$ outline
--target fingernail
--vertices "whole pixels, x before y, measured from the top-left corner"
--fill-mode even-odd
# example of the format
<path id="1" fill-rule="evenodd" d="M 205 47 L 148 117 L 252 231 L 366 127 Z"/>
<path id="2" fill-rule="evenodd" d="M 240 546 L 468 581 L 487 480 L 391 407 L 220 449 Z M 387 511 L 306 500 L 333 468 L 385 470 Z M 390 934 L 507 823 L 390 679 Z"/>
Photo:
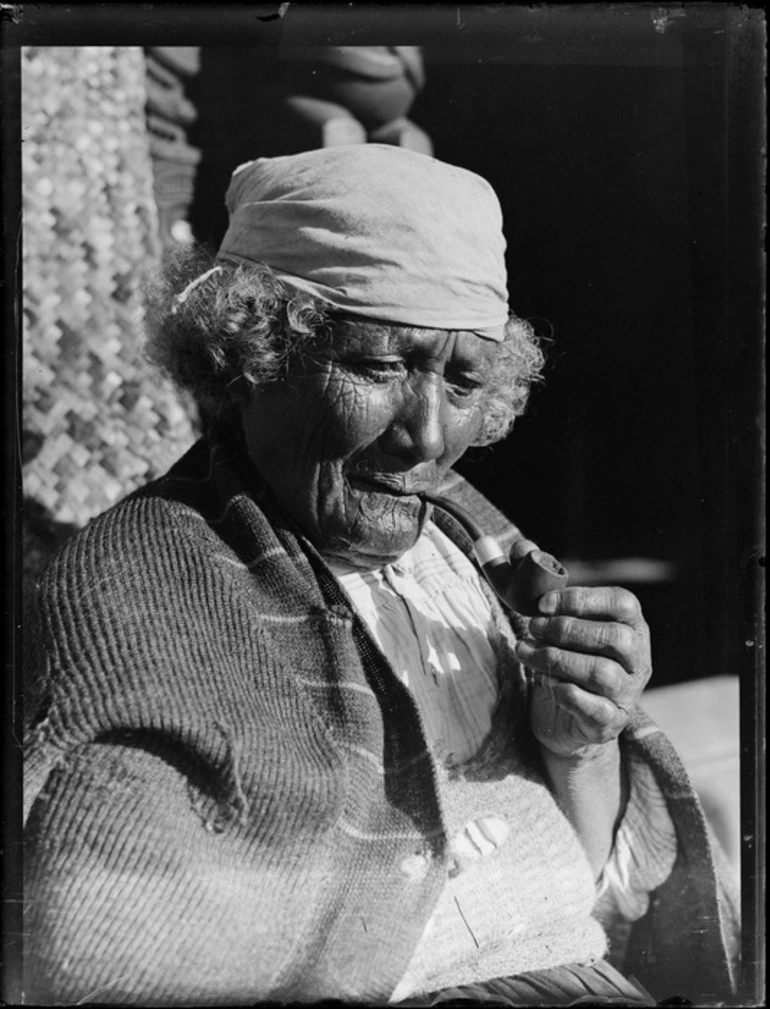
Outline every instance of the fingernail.
<path id="1" fill-rule="evenodd" d="M 509 556 L 511 563 L 515 565 L 517 561 L 521 560 L 524 556 L 537 548 L 537 544 L 524 538 L 515 541 L 511 547 Z"/>
<path id="2" fill-rule="evenodd" d="M 538 608 L 541 613 L 553 613 L 556 611 L 558 600 L 558 594 L 551 592 L 549 592 L 540 597 L 538 601 Z"/>
<path id="3" fill-rule="evenodd" d="M 536 637 L 542 636 L 545 631 L 548 621 L 546 618 L 541 618 L 535 617 L 529 621 L 528 630 L 529 628 L 529 633 Z"/>
<path id="4" fill-rule="evenodd" d="M 535 650 L 534 646 L 524 641 L 517 641 L 515 648 L 516 654 L 520 659 L 525 660 L 529 658 L 534 654 Z"/>

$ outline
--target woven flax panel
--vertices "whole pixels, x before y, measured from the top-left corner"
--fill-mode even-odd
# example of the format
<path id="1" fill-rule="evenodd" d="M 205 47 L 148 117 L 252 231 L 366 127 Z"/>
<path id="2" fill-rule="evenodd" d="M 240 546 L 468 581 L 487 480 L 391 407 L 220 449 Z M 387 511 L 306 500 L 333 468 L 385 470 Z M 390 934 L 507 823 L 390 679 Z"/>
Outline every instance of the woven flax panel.
<path id="1" fill-rule="evenodd" d="M 145 117 L 145 59 L 140 47 L 30 47 L 22 51 L 24 342 L 24 492 L 33 513 L 44 511 L 58 523 L 80 525 L 163 471 L 193 442 L 191 418 L 169 385 L 155 376 L 140 355 L 143 330 L 142 283 L 147 271 L 157 267 L 160 249 Z"/>

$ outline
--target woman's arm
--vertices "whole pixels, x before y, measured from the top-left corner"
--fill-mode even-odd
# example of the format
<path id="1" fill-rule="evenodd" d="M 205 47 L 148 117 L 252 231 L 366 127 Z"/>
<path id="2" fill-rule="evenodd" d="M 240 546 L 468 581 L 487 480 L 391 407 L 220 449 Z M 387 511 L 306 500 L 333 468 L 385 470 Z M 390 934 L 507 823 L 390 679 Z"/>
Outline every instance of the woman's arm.
<path id="1" fill-rule="evenodd" d="M 314 889 L 311 877 L 293 892 L 291 873 L 270 859 L 243 826 L 228 799 L 216 799 L 217 785 L 212 767 L 197 767 L 174 741 L 161 736 L 133 738 L 127 733 L 124 740 L 83 745 L 63 757 L 30 812 L 25 837 L 25 989 L 31 1004 L 44 1005 L 90 1001 L 146 1005 L 243 1004 L 271 994 L 280 965 L 285 963 Z"/>
<path id="2" fill-rule="evenodd" d="M 595 747 L 593 751 L 582 756 L 562 756 L 540 746 L 552 791 L 559 805 L 571 823 L 582 843 L 597 880 L 601 874 L 613 847 L 615 834 L 626 806 L 628 791 L 617 741 Z"/>
<path id="3" fill-rule="evenodd" d="M 580 837 L 597 878 L 601 872 L 612 848 L 615 831 L 624 811 L 627 794 L 617 737 L 630 721 L 630 714 L 651 674 L 649 631 L 635 596 L 621 588 L 582 588 L 548 592 L 539 602 L 540 615 L 529 622 L 529 636 L 517 645 L 517 655 L 533 675 L 530 715 L 531 728 L 540 745 L 554 795 Z"/>

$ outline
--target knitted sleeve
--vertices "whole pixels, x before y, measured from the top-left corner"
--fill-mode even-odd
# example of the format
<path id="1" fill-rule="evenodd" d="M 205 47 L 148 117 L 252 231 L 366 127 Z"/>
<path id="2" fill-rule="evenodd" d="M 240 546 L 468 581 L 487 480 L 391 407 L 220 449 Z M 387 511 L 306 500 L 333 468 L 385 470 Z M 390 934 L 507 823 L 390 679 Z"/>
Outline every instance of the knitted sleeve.
<path id="1" fill-rule="evenodd" d="M 283 671 L 282 660 L 239 595 L 238 585 L 221 573 L 233 567 L 208 555 L 206 571 L 195 571 L 196 551 L 177 548 L 186 531 L 179 523 L 154 541 L 150 519 L 142 527 L 148 550 L 133 551 L 108 541 L 134 538 L 131 525 L 102 522 L 72 543 L 42 583 L 28 621 L 29 662 L 40 688 L 28 740 L 25 851 L 26 998 L 33 1004 L 88 1001 L 154 1004 L 242 1004 L 283 991 L 299 975 L 313 978 L 310 925 L 329 903 L 332 832 L 341 806 L 341 759 L 309 701 Z"/>
<path id="2" fill-rule="evenodd" d="M 25 898 L 27 911 L 26 994 L 32 1004 L 89 1001 L 130 1004 L 246 1004 L 258 993 L 274 992 L 291 953 L 304 913 L 302 893 L 289 886 L 285 868 L 270 859 L 268 846 L 244 834 L 236 792 L 231 801 L 217 800 L 218 785 L 207 769 L 194 767 L 181 748 L 164 739 L 133 736 L 121 740 L 114 738 L 80 746 L 63 758 L 32 811 L 28 825 Z M 248 854 L 249 872 L 237 859 Z"/>
<path id="3" fill-rule="evenodd" d="M 660 729 L 638 708 L 633 714 L 632 724 L 622 737 L 626 760 L 645 762 L 663 796 L 676 833 L 677 848 L 673 868 L 663 883 L 650 894 L 647 911 L 630 929 L 622 969 L 634 976 L 659 999 L 683 994 L 697 1004 L 718 1004 L 733 997 L 736 983 L 735 942 L 740 930 L 738 901 L 730 874 L 725 872 L 719 847 L 710 833 L 701 807 L 680 759 Z"/>
<path id="4" fill-rule="evenodd" d="M 642 917 L 649 905 L 649 894 L 663 884 L 670 874 L 676 858 L 677 846 L 675 829 L 668 811 L 666 801 L 648 765 L 635 754 L 626 755 L 626 766 L 630 783 L 630 794 L 626 810 L 616 833 L 614 846 L 598 884 L 596 914 L 608 928 L 619 918 L 632 923 Z"/>
<path id="5" fill-rule="evenodd" d="M 444 844 L 432 770 L 413 703 L 367 647 L 341 598 L 328 601 L 295 539 L 283 531 L 283 540 L 229 470 L 211 478 L 205 455 L 189 464 L 167 496 L 165 483 L 125 501 L 72 538 L 42 578 L 27 614 L 28 663 L 35 689 L 26 753 L 25 920 L 26 997 L 31 1004 L 98 1002 L 153 1005 L 231 1005 L 330 998 L 386 999 L 403 973 L 444 879 Z"/>

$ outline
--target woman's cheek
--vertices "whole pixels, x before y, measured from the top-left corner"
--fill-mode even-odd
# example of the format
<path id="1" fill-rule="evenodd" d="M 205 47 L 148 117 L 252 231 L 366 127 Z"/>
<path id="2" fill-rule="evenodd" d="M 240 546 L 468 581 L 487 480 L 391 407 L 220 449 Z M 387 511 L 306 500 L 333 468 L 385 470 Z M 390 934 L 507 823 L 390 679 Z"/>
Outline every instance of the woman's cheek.
<path id="1" fill-rule="evenodd" d="M 445 459 L 441 461 L 446 468 L 450 467 L 461 458 L 465 451 L 475 443 L 482 431 L 484 422 L 484 402 L 480 401 L 467 408 L 455 411 L 447 426 Z"/>
<path id="2" fill-rule="evenodd" d="M 327 430 L 327 437 L 335 457 L 343 457 L 353 451 L 361 444 L 367 442 L 372 419 L 377 413 L 376 397 L 371 395 L 368 389 L 361 384 L 346 378 L 329 384 L 317 422 Z"/>

